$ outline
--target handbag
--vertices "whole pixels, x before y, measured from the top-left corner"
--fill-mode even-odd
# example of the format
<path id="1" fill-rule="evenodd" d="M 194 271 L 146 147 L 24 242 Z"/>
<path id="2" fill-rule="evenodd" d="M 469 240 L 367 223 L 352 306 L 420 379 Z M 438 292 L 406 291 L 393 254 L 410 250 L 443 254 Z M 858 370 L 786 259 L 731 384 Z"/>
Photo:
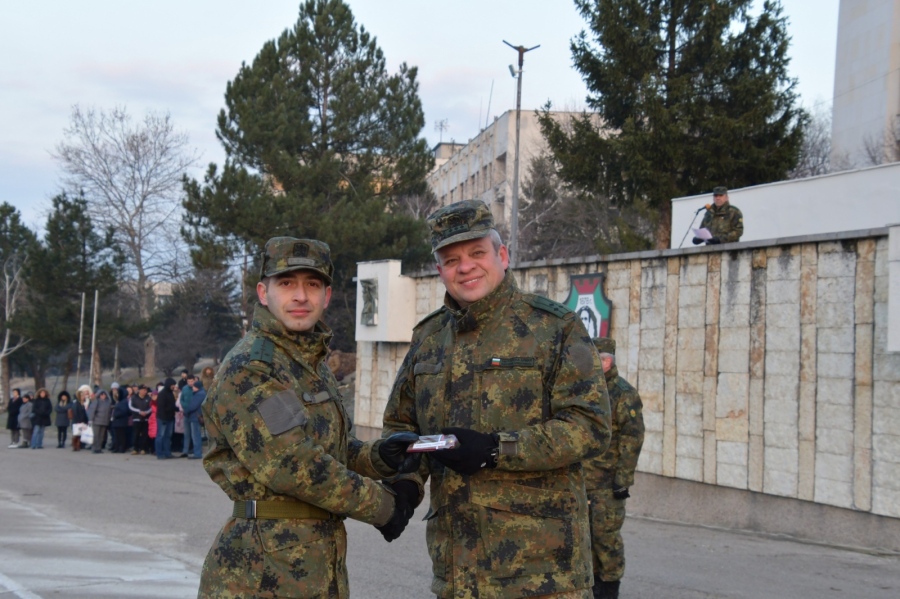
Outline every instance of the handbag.
<path id="1" fill-rule="evenodd" d="M 91 427 L 87 425 L 83 425 L 87 427 L 81 434 L 81 443 L 84 445 L 90 445 L 93 443 L 94 437 L 93 431 Z"/>

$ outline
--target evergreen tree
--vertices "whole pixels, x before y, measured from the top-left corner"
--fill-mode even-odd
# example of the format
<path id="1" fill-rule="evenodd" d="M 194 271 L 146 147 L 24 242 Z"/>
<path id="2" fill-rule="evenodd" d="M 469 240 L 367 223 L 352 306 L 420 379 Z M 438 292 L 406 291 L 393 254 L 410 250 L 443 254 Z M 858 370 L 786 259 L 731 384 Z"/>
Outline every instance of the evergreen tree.
<path id="1" fill-rule="evenodd" d="M 34 245 L 25 270 L 28 301 L 19 324 L 31 341 L 24 351 L 37 387 L 44 386 L 44 376 L 52 358 L 58 357 L 67 376 L 75 353 L 79 332 L 82 291 L 87 294 L 87 305 L 90 309 L 96 289 L 104 301 L 115 293 L 117 280 L 125 259 L 116 246 L 111 230 L 98 230 L 88 213 L 87 201 L 82 194 L 71 199 L 65 192 L 52 199 L 52 209 L 47 219 L 43 241 Z M 98 342 L 113 341 L 122 331 L 112 309 L 107 305 L 102 317 L 98 319 Z"/>
<path id="2" fill-rule="evenodd" d="M 658 212 L 657 248 L 670 245 L 671 198 L 711 191 L 715 185 L 739 187 L 784 179 L 797 162 L 806 115 L 797 105 L 796 82 L 787 75 L 789 39 L 780 1 L 765 0 L 758 16 L 750 15 L 751 0 L 574 0 L 590 27 L 571 41 L 573 60 L 589 88 L 588 104 L 597 115 L 582 115 L 568 132 L 552 120 L 548 105 L 540 116 L 542 130 L 566 181 L 601 193 L 614 203 L 643 201 Z"/>
<path id="3" fill-rule="evenodd" d="M 398 206 L 398 199 L 426 192 L 425 176 L 434 161 L 423 138 L 418 137 L 425 123 L 417 91 L 416 68 L 401 64 L 397 74 L 389 74 L 375 38 L 355 21 L 349 8 L 342 0 L 308 0 L 301 5 L 298 23 L 262 48 L 251 65 L 244 64 L 225 92 L 226 108 L 219 113 L 217 134 L 227 153 L 223 169 L 211 164 L 203 181 L 185 180 L 186 236 L 193 247 L 193 256 L 197 267 L 220 266 L 242 251 L 257 257 L 267 238 L 278 235 L 315 238 L 329 243 L 335 265 L 334 298 L 328 316 L 344 350 L 352 346 L 356 291 L 352 281 L 357 261 L 395 257 L 420 265 L 428 256 L 424 224 Z M 249 282 L 255 283 L 254 273 L 249 273 Z"/>

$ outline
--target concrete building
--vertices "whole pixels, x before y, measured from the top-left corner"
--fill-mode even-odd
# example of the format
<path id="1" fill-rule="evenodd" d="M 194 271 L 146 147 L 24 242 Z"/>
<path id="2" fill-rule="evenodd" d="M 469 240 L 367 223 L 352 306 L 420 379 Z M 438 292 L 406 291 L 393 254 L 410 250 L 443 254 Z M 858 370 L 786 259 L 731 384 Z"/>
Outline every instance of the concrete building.
<path id="1" fill-rule="evenodd" d="M 509 110 L 498 117 L 465 145 L 456 143 L 442 143 L 435 146 L 435 169 L 427 176 L 427 182 L 442 206 L 462 200 L 482 199 L 491 209 L 496 223 L 501 227 L 508 227 L 512 211 L 512 184 L 515 155 L 515 110 Z M 535 111 L 522 109 L 520 123 L 519 192 L 521 197 L 522 182 L 526 179 L 530 162 L 546 148 Z M 554 112 L 555 118 L 568 118 L 572 113 Z"/>
<path id="2" fill-rule="evenodd" d="M 841 0 L 840 5 L 835 67 L 834 97 L 832 123 L 832 164 L 841 164 L 846 157 L 853 164 L 863 164 L 866 159 L 866 146 L 875 147 L 885 140 L 885 135 L 892 137 L 900 115 L 900 0 Z"/>

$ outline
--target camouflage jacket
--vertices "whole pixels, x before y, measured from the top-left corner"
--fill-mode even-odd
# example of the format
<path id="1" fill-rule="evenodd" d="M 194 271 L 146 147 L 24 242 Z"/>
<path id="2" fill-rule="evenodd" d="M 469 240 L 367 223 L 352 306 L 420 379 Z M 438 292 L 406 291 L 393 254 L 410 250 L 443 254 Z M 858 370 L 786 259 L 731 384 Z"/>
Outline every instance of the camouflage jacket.
<path id="1" fill-rule="evenodd" d="M 337 515 L 380 525 L 386 523 L 394 510 L 391 494 L 371 477 L 377 477 L 369 462 L 352 458 L 370 454 L 358 450 L 362 444 L 349 436 L 350 424 L 333 376 L 324 361 L 330 331 L 320 322 L 312 333 L 290 333 L 265 307 L 257 306 L 250 332 L 229 352 L 219 370 L 202 409 L 212 445 L 202 461 L 207 472 L 232 500 L 304 501 Z M 279 596 L 348 596 L 344 557 L 346 539 L 341 520 L 291 519 L 231 519 L 227 522 L 208 555 L 201 580 L 201 597 L 260 596 L 261 590 L 276 591 Z M 350 452 L 351 442 L 358 451 Z"/>
<path id="2" fill-rule="evenodd" d="M 707 228 L 713 236 L 718 238 L 723 243 L 738 242 L 743 233 L 743 220 L 741 211 L 736 207 L 727 202 L 720 207 L 713 205 L 708 209 L 701 223 L 701 228 Z"/>
<path id="3" fill-rule="evenodd" d="M 644 436 L 644 426 L 642 414 L 642 403 L 637 390 L 618 374 L 617 368 L 614 364 L 606 374 L 606 378 L 611 410 L 612 439 L 607 450 L 601 456 L 584 462 L 586 485 L 587 490 L 629 487 L 633 485 L 634 477 Z"/>
<path id="4" fill-rule="evenodd" d="M 543 297 L 520 293 L 509 273 L 499 287 L 488 296 L 461 310 L 448 295 L 442 308 L 419 323 L 397 377 L 385 411 L 383 436 L 403 429 L 431 435 L 448 426 L 461 426 L 484 432 L 498 432 L 501 444 L 497 467 L 466 476 L 444 468 L 437 461 L 425 459 L 419 474 L 432 480 L 426 539 L 433 566 L 432 592 L 443 598 L 507 598 L 589 589 L 592 583 L 589 524 L 581 461 L 600 454 L 609 443 L 609 404 L 597 353 L 579 318 L 562 306 Z"/>

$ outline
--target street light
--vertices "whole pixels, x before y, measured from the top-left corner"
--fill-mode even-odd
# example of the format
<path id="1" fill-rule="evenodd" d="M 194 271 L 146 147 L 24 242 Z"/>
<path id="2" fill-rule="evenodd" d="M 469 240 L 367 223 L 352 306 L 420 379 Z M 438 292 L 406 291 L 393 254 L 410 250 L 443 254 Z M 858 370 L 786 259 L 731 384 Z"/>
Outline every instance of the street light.
<path id="1" fill-rule="evenodd" d="M 521 101 L 522 77 L 523 62 L 525 53 L 540 47 L 540 44 L 528 49 L 521 45 L 515 46 L 504 40 L 505 44 L 517 51 L 518 55 L 518 71 L 511 64 L 509 67 L 511 75 L 517 79 L 516 129 L 516 136 L 513 181 L 512 209 L 509 252 L 510 256 L 510 267 L 514 267 L 518 261 L 517 241 L 518 233 L 518 182 L 519 160 L 520 119 Z"/>

